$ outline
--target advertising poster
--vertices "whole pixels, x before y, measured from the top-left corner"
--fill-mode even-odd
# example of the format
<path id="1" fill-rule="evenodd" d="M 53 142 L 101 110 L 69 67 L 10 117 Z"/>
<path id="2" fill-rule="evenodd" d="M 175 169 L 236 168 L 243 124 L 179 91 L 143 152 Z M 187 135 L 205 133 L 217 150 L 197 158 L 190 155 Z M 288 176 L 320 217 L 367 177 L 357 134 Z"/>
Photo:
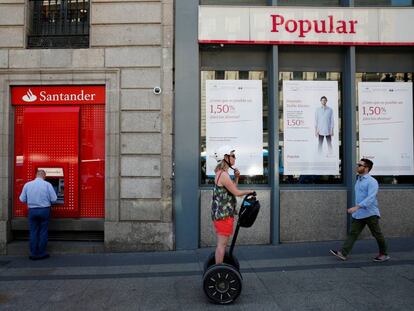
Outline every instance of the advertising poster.
<path id="1" fill-rule="evenodd" d="M 374 162 L 374 166 L 371 172 L 374 175 L 414 175 L 413 162 L 413 103 L 412 82 L 358 82 L 359 139 L 360 157 L 370 159 Z"/>
<path id="2" fill-rule="evenodd" d="M 211 156 L 220 147 L 226 145 L 233 147 L 236 151 L 236 163 L 235 167 L 239 169 L 242 175 L 263 175 L 263 144 L 262 107 L 263 103 L 262 96 L 262 80 L 206 80 L 206 146 L 207 160 L 207 175 L 214 175 L 214 170 L 217 163 Z M 233 173 L 230 169 L 229 173 Z"/>
<path id="3" fill-rule="evenodd" d="M 284 175 L 339 175 L 338 113 L 338 81 L 283 81 L 283 105 L 284 151 L 283 157 L 284 161 Z"/>

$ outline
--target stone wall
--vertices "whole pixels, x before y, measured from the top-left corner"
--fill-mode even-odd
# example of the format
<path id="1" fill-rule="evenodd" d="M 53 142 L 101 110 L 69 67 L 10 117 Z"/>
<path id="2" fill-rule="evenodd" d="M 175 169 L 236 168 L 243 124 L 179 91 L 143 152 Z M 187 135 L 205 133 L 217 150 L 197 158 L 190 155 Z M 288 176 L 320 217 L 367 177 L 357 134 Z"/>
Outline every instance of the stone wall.
<path id="1" fill-rule="evenodd" d="M 335 240 L 340 240 L 346 237 L 346 221 L 347 194 L 346 190 L 295 190 L 281 190 L 280 195 L 280 242 L 295 242 L 312 241 Z"/>
<path id="2" fill-rule="evenodd" d="M 106 173 L 105 244 L 108 250 L 174 249 L 172 218 L 172 166 L 173 50 L 173 0 L 154 1 L 92 0 L 90 10 L 90 49 L 26 49 L 27 9 L 27 0 L 0 0 L 0 111 L 3 122 L 0 127 L 2 140 L 1 151 L 1 192 L 0 247 L 8 238 L 4 228 L 10 229 L 12 191 L 10 167 L 12 167 L 10 145 L 13 135 L 13 126 L 9 126 L 12 110 L 9 106 L 9 86 L 17 84 L 86 84 L 105 83 L 107 90 L 106 121 Z M 152 94 L 155 86 L 163 88 L 161 95 Z"/>

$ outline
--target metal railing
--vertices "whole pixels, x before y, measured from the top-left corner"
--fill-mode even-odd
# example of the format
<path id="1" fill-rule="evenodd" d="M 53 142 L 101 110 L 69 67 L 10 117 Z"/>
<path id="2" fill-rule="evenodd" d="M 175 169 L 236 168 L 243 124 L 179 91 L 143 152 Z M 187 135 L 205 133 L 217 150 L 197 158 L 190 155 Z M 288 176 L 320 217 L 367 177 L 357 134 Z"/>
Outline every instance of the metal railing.
<path id="1" fill-rule="evenodd" d="M 89 0 L 29 0 L 29 12 L 31 12 L 31 27 L 28 39 L 28 48 L 82 48 L 89 47 Z"/>

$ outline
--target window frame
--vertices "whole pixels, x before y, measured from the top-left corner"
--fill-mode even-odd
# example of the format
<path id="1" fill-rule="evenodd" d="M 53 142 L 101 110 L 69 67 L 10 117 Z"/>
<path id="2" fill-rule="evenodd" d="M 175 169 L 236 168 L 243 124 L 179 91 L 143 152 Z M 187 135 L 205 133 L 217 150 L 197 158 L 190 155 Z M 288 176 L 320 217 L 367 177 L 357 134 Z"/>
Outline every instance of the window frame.
<path id="1" fill-rule="evenodd" d="M 90 18 L 90 0 L 29 0 L 28 4 L 29 20 L 27 39 L 27 49 L 46 48 L 52 49 L 71 48 L 89 48 Z"/>
<path id="2" fill-rule="evenodd" d="M 198 109 L 201 109 L 201 90 L 202 86 L 201 75 L 201 71 L 262 71 L 266 72 L 268 84 L 268 91 L 267 108 L 270 113 L 270 108 L 271 76 L 270 78 L 271 67 L 269 63 L 269 55 L 270 49 L 268 46 L 248 45 L 233 45 L 211 44 L 200 46 L 199 51 L 199 94 Z M 270 189 L 272 184 L 271 179 L 271 172 L 269 172 L 267 183 L 259 184 L 239 184 L 239 188 L 247 188 L 253 186 L 258 189 Z M 198 165 L 198 183 L 199 189 L 210 189 L 213 184 L 201 183 L 201 156 L 199 156 Z M 272 144 L 270 141 L 270 128 L 273 117 L 269 114 L 267 120 L 268 136 L 268 140 L 269 150 Z M 199 116 L 199 124 L 198 131 L 199 139 L 198 154 L 201 155 L 201 110 Z M 271 152 L 269 151 L 268 160 L 269 170 L 272 170 Z"/>
<path id="3" fill-rule="evenodd" d="M 344 117 L 344 86 L 343 71 L 320 71 L 322 70 L 315 71 L 299 70 L 295 71 L 279 70 L 278 82 L 278 86 L 274 90 L 279 92 L 279 101 L 277 109 L 279 110 L 278 131 L 279 138 L 278 140 L 279 144 L 278 146 L 279 166 L 277 169 L 279 176 L 279 183 L 280 187 L 293 188 L 300 188 L 304 187 L 307 188 L 324 187 L 331 188 L 345 185 L 344 156 Z M 311 183 L 304 183 L 294 182 L 296 183 L 283 182 L 284 177 L 288 178 L 295 175 L 282 175 L 279 168 L 284 167 L 283 161 L 284 139 L 281 138 L 284 133 L 283 124 L 283 102 L 282 100 L 283 96 L 282 92 L 283 79 L 279 78 L 284 73 L 293 75 L 300 73 L 302 77 L 312 74 L 317 75 L 321 73 L 339 74 L 339 80 L 307 80 L 303 79 L 300 81 L 338 81 L 338 86 L 340 92 L 338 98 L 339 102 L 338 111 L 338 121 L 340 121 L 338 130 L 339 140 L 339 162 L 342 163 L 340 174 L 339 182 L 335 183 L 328 182 L 320 183 L 315 182 Z M 339 176 L 337 175 L 303 175 L 306 176 L 319 176 L 319 178 L 323 178 L 333 176 Z M 286 81 L 298 80 L 294 78 Z"/>
<path id="4" fill-rule="evenodd" d="M 395 82 L 411 82 L 414 88 L 414 72 L 399 72 L 395 71 L 391 72 L 384 71 L 372 72 L 364 72 L 358 71 L 355 73 L 356 101 L 355 99 L 356 123 L 356 140 L 355 144 L 356 148 L 355 153 L 356 151 L 357 160 L 361 159 L 359 147 L 360 143 L 359 134 L 359 123 L 358 114 L 359 102 L 357 88 L 358 90 L 358 82 L 379 82 L 388 83 L 382 79 L 384 79 L 386 74 L 390 74 L 391 77 L 398 78 L 406 74 L 408 81 L 396 80 Z M 412 188 L 414 185 L 414 175 L 372 175 L 378 182 L 381 187 L 392 188 Z M 384 182 L 384 179 L 395 179 L 402 176 L 413 179 L 411 182 L 402 183 Z M 371 78 L 368 80 L 363 80 L 366 79 L 368 74 Z M 373 80 L 372 77 L 378 77 L 378 80 Z M 413 111 L 413 125 L 414 123 L 414 109 Z M 414 104 L 414 97 L 413 99 L 413 106 Z M 395 81 L 388 81 L 393 82 Z"/>

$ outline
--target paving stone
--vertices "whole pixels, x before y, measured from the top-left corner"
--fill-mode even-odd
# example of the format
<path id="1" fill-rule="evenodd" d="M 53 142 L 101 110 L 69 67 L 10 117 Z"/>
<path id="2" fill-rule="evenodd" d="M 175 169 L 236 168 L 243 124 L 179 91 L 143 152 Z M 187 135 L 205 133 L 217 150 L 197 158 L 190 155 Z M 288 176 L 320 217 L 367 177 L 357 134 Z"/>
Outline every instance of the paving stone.
<path id="1" fill-rule="evenodd" d="M 267 272 L 263 273 L 256 273 L 264 285 L 271 294 L 275 295 L 280 294 L 284 294 L 289 295 L 293 293 L 297 293 L 301 291 L 297 284 L 288 277 L 285 272 Z"/>
<path id="2" fill-rule="evenodd" d="M 338 295 L 326 291 L 322 291 L 317 293 L 313 292 L 309 293 L 304 292 L 287 295 L 276 295 L 275 297 L 278 302 L 279 306 L 284 310 L 290 310 L 294 311 L 298 310 L 317 310 L 324 311 L 322 310 L 331 311 L 333 310 L 338 311 L 355 310 L 350 303 Z"/>
<path id="3" fill-rule="evenodd" d="M 57 255 L 46 261 L 33 262 L 24 257 L 0 256 L 0 260 L 8 262 L 0 272 L 0 310 L 94 310 L 159 310 L 167 311 L 198 310 L 215 311 L 222 307 L 209 302 L 202 291 L 202 272 L 204 261 L 214 248 L 191 251 L 132 253 L 114 253 L 79 255 Z M 337 261 L 326 252 L 326 243 L 308 243 L 300 245 L 288 245 L 253 247 L 238 247 L 237 255 L 242 266 L 243 290 L 236 303 L 224 307 L 226 311 L 241 310 L 268 311 L 314 310 L 375 311 L 379 310 L 412 311 L 414 303 L 414 250 L 410 245 L 400 249 L 399 256 L 386 263 L 378 264 L 370 262 L 371 249 L 357 253 L 352 260 L 345 262 Z M 413 242 L 413 238 L 404 241 Z"/>

